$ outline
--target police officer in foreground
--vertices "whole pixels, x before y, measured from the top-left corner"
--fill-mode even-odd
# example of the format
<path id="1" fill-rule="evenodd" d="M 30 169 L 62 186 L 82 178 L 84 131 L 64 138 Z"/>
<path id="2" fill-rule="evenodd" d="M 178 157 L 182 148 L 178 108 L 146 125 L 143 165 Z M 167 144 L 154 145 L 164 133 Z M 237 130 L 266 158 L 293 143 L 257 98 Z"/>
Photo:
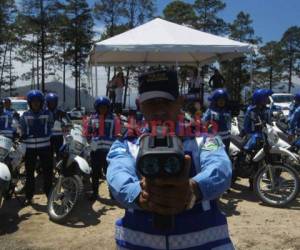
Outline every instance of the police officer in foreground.
<path id="1" fill-rule="evenodd" d="M 231 129 L 231 114 L 228 106 L 229 98 L 227 91 L 223 89 L 216 89 L 212 94 L 209 99 L 211 101 L 210 106 L 204 114 L 202 120 L 204 122 L 212 122 L 212 125 L 216 124 L 217 133 L 221 138 L 225 146 L 227 153 L 229 152 L 230 139 Z"/>
<path id="2" fill-rule="evenodd" d="M 35 185 L 35 180 L 34 173 L 37 160 L 37 157 L 39 157 L 43 174 L 44 182 L 44 191 L 47 197 L 49 194 L 52 186 L 53 172 L 53 157 L 51 152 L 50 143 L 51 129 L 53 125 L 53 119 L 51 113 L 43 108 L 44 104 L 44 94 L 38 90 L 30 90 L 27 95 L 27 99 L 30 109 L 23 114 L 20 119 L 20 124 L 22 133 L 21 137 L 26 146 L 25 162 L 26 178 L 25 192 L 26 198 L 24 205 L 28 205 L 31 204 L 34 193 Z"/>
<path id="3" fill-rule="evenodd" d="M 98 195 L 99 184 L 99 180 L 106 172 L 107 166 L 106 157 L 109 150 L 112 144 L 115 139 L 114 130 L 114 119 L 113 115 L 111 111 L 111 104 L 109 99 L 105 96 L 101 96 L 96 99 L 94 103 L 94 107 L 95 111 L 89 118 L 88 123 L 88 127 L 87 138 L 91 145 L 91 154 L 92 180 L 92 185 L 93 193 L 90 199 L 93 201 L 97 199 Z"/>
<path id="4" fill-rule="evenodd" d="M 216 201 L 230 186 L 231 180 L 231 163 L 225 151 L 224 146 L 220 138 L 208 136 L 183 140 L 184 151 L 191 153 L 191 156 L 185 155 L 185 167 L 190 166 L 189 178 L 185 179 L 180 177 L 160 178 L 148 183 L 145 178 L 140 176 L 137 172 L 136 160 L 140 139 L 129 141 L 125 138 L 114 142 L 107 157 L 109 163 L 107 175 L 107 180 L 114 198 L 126 208 L 125 216 L 116 222 L 116 239 L 117 249 L 175 249 L 179 250 L 190 249 L 234 249 L 229 236 L 226 218 L 219 210 Z M 139 78 L 139 89 L 141 110 L 147 122 L 151 125 L 150 121 L 169 121 L 176 122 L 181 106 L 181 101 L 179 97 L 177 74 L 172 71 L 148 72 Z M 166 233 L 153 227 L 153 213 L 166 216 L 174 215 L 176 226 Z"/>
<path id="5" fill-rule="evenodd" d="M 48 93 L 46 96 L 46 103 L 47 109 L 52 115 L 54 121 L 54 125 L 53 125 L 51 137 L 50 142 L 51 140 L 51 146 L 53 153 L 55 153 L 57 158 L 59 151 L 59 150 L 63 144 L 64 140 L 63 134 L 65 127 L 63 126 L 68 125 L 64 123 L 66 122 L 71 125 L 71 122 L 68 116 L 67 117 L 67 113 L 60 109 L 58 109 L 58 95 L 54 93 Z"/>

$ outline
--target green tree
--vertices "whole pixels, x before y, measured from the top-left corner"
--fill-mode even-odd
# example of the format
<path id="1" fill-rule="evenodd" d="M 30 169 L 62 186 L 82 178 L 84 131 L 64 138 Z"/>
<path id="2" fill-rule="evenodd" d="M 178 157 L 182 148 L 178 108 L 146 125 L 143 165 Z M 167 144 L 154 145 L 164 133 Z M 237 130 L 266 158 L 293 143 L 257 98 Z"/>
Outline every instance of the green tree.
<path id="1" fill-rule="evenodd" d="M 124 11 L 124 16 L 127 20 L 129 29 L 133 28 L 143 23 L 153 17 L 155 10 L 155 4 L 153 0 L 127 0 L 123 2 L 125 2 Z"/>
<path id="2" fill-rule="evenodd" d="M 46 67 L 46 61 L 53 57 L 53 46 L 55 42 L 54 31 L 55 26 L 56 16 L 55 8 L 56 0 L 21 0 L 21 8 L 18 19 L 19 24 L 22 26 L 23 37 L 24 37 L 22 44 L 22 49 L 20 52 L 20 57 L 25 61 L 32 60 L 36 57 L 37 86 L 39 89 L 40 82 L 39 75 L 41 70 L 41 90 L 45 92 Z M 38 64 L 41 63 L 41 66 Z"/>
<path id="3" fill-rule="evenodd" d="M 66 45 L 64 56 L 68 65 L 72 66 L 73 69 L 72 74 L 75 79 L 75 107 L 79 107 L 81 102 L 80 98 L 81 80 L 82 73 L 86 65 L 86 59 L 88 56 L 92 45 L 92 41 L 94 34 L 93 29 L 94 23 L 92 15 L 92 11 L 89 6 L 86 0 L 65 0 L 64 2 L 60 2 L 61 9 L 64 11 L 66 17 L 64 29 L 64 41 Z"/>
<path id="4" fill-rule="evenodd" d="M 300 56 L 300 27 L 296 26 L 292 26 L 284 33 L 282 39 L 281 39 L 284 56 L 285 59 L 283 61 L 284 65 L 284 69 L 286 73 L 284 77 L 288 79 L 289 87 L 289 92 L 291 91 L 292 83 L 292 79 L 293 75 L 295 75 L 299 66 Z"/>
<path id="5" fill-rule="evenodd" d="M 258 73 L 261 82 L 269 82 L 269 87 L 271 90 L 273 86 L 273 82 L 276 82 L 281 80 L 283 72 L 283 54 L 282 47 L 281 43 L 274 41 L 272 41 L 267 43 L 262 47 L 261 47 L 259 51 L 260 55 L 260 58 L 258 58 L 259 65 L 257 66 L 261 69 Z"/>
<path id="6" fill-rule="evenodd" d="M 224 75 L 226 80 L 226 84 L 233 99 L 240 100 L 240 92 L 243 84 L 247 84 L 250 79 L 251 62 L 251 58 L 245 56 L 240 58 L 234 59 L 231 61 L 224 62 L 221 64 Z M 229 25 L 230 38 L 241 42 L 245 42 L 253 44 L 258 44 L 261 40 L 259 37 L 255 36 L 255 32 L 252 26 L 253 22 L 249 14 L 242 11 L 237 16 L 233 23 Z M 253 61 L 256 59 L 252 57 Z"/>
<path id="7" fill-rule="evenodd" d="M 106 31 L 105 32 L 105 38 L 108 38 L 113 36 L 116 34 L 117 28 L 120 24 L 119 22 L 121 18 L 125 16 L 125 12 L 126 12 L 125 8 L 126 2 L 122 0 L 97 0 L 94 6 L 94 14 L 96 19 L 101 21 L 105 26 Z M 110 79 L 110 67 L 108 67 L 107 80 L 109 83 Z M 108 90 L 107 88 L 106 95 L 108 95 Z"/>
<path id="8" fill-rule="evenodd" d="M 219 0 L 196 0 L 194 4 L 194 8 L 197 14 L 197 16 L 196 27 L 201 30 L 205 32 L 209 32 L 215 34 L 222 34 L 226 33 L 227 28 L 227 24 L 226 23 L 222 18 L 218 17 L 218 13 L 223 10 L 226 6 L 226 5 L 223 1 Z"/>
<path id="9" fill-rule="evenodd" d="M 193 8 L 193 5 L 179 0 L 175 0 L 168 4 L 163 11 L 164 17 L 167 20 L 181 25 L 183 24 L 191 26 L 195 25 L 196 18 L 196 14 Z"/>
<path id="10" fill-rule="evenodd" d="M 97 0 L 94 7 L 94 11 L 95 17 L 96 19 L 101 21 L 104 23 L 107 30 L 107 35 L 108 33 L 110 38 L 111 37 L 115 35 L 114 31 L 115 27 L 119 24 L 119 20 L 125 15 L 125 6 L 126 2 L 122 0 Z"/>
<path id="11" fill-rule="evenodd" d="M 14 50 L 18 41 L 18 35 L 16 23 L 16 17 L 17 11 L 16 6 L 14 0 L 2 0 L 0 7 L 0 23 L 1 21 L 0 30 L 0 96 L 1 94 L 1 89 L 7 85 L 10 90 L 17 77 L 13 73 L 13 68 L 12 61 L 14 58 L 14 54 L 13 50 Z"/>

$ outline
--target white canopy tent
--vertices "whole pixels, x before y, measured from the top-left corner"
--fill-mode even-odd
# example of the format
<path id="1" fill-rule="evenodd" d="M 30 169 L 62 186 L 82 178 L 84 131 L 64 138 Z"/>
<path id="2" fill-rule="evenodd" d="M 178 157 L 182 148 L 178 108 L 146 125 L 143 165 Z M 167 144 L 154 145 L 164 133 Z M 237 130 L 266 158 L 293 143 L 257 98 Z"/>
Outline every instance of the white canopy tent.
<path id="1" fill-rule="evenodd" d="M 216 60 L 221 61 L 241 56 L 245 53 L 254 53 L 254 47 L 252 45 L 235 41 L 227 38 L 217 36 L 160 19 L 156 19 L 123 33 L 95 44 L 90 54 L 90 66 L 107 65 L 118 65 L 123 66 L 130 65 L 173 64 L 195 65 L 199 66 L 210 63 Z"/>

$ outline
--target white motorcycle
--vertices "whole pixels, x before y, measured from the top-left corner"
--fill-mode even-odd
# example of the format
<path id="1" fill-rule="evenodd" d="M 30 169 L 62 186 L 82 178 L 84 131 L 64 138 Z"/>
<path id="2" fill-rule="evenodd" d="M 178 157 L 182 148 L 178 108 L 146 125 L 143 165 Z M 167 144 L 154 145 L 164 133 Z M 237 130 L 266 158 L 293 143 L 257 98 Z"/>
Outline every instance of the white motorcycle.
<path id="1" fill-rule="evenodd" d="M 258 150 L 250 152 L 244 150 L 244 146 L 245 142 L 243 138 L 239 136 L 238 121 L 235 117 L 232 124 L 232 131 L 230 149 L 230 154 L 233 164 L 233 172 L 235 177 L 248 178 L 252 181 L 254 190 L 259 199 L 266 204 L 277 207 L 283 207 L 295 200 L 299 192 L 300 183 L 298 174 L 295 168 L 285 159 L 290 159 L 295 162 L 299 161 L 298 156 L 289 150 L 290 145 L 280 139 L 273 127 L 266 124 L 260 124 L 263 126 L 261 138 L 258 141 Z"/>
<path id="2" fill-rule="evenodd" d="M 24 185 L 25 183 L 21 178 L 19 174 L 20 166 L 21 163 L 26 151 L 26 148 L 24 144 L 14 144 L 12 140 L 0 134 L 0 209 L 3 204 L 4 197 L 8 195 L 8 194 L 17 193 L 17 190 L 21 190 L 20 185 Z"/>
<path id="3" fill-rule="evenodd" d="M 84 158 L 89 157 L 90 147 L 88 146 L 86 138 L 82 134 L 82 128 L 78 125 L 74 125 L 74 127 L 66 138 L 66 142 L 62 148 L 60 154 L 61 160 L 57 164 L 56 168 L 59 173 L 58 179 L 53 189 L 50 194 L 48 202 L 48 213 L 51 220 L 58 223 L 63 223 L 71 215 L 83 195 L 84 191 L 83 178 L 89 178 L 91 173 L 91 169 L 88 163 Z"/>

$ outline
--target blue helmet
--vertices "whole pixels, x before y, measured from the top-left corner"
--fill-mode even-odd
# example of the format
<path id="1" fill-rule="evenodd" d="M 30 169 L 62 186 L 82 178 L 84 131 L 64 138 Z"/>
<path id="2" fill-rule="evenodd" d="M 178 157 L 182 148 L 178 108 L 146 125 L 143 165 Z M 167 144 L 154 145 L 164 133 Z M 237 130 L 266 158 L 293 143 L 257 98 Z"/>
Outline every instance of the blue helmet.
<path id="1" fill-rule="evenodd" d="M 274 92 L 270 89 L 262 89 L 267 97 L 271 96 L 273 93 Z"/>
<path id="2" fill-rule="evenodd" d="M 268 94 L 266 90 L 267 89 L 258 89 L 254 91 L 252 98 L 253 104 L 257 105 L 258 104 L 265 104 L 263 103 L 267 101 L 269 95 Z"/>
<path id="3" fill-rule="evenodd" d="M 299 92 L 295 94 L 294 99 L 296 102 L 300 102 L 300 92 Z"/>
<path id="4" fill-rule="evenodd" d="M 95 110 L 97 110 L 99 106 L 105 106 L 109 107 L 111 103 L 110 102 L 109 98 L 108 98 L 104 96 L 101 96 L 99 97 L 95 100 L 94 105 Z"/>
<path id="5" fill-rule="evenodd" d="M 47 105 L 49 102 L 53 102 L 57 104 L 58 102 L 58 95 L 54 93 L 48 93 L 45 98 Z"/>
<path id="6" fill-rule="evenodd" d="M 33 100 L 37 100 L 41 102 L 42 105 L 44 102 L 44 96 L 42 92 L 38 90 L 32 90 L 28 92 L 27 97 L 27 101 L 29 105 L 30 105 L 30 104 Z"/>
<path id="7" fill-rule="evenodd" d="M 212 103 L 216 102 L 220 99 L 222 98 L 225 99 L 226 102 L 229 98 L 227 91 L 223 89 L 217 89 L 214 91 L 213 92 L 209 98 L 209 101 L 213 102 Z"/>
<path id="8" fill-rule="evenodd" d="M 11 99 L 9 97 L 5 97 L 3 100 L 3 102 L 8 102 L 6 101 L 11 102 Z"/>

